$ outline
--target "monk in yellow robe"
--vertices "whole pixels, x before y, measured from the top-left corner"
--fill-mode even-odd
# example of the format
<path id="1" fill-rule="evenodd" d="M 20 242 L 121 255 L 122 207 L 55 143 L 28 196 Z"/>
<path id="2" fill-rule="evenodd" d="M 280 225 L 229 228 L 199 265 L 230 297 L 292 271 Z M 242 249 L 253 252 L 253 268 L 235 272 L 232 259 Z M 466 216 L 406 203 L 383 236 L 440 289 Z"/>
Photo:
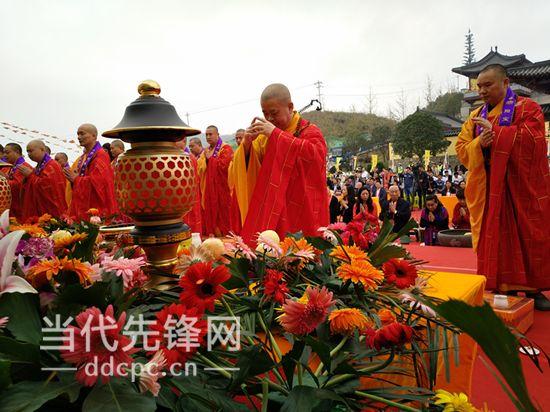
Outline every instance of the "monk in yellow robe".
<path id="1" fill-rule="evenodd" d="M 326 183 L 326 162 L 327 148 L 325 140 L 319 128 L 303 118 L 295 111 L 288 88 L 281 84 L 272 84 L 263 91 L 260 101 L 265 118 L 255 118 L 252 124 L 246 131 L 243 141 L 236 151 L 233 162 L 231 179 L 235 186 L 235 190 L 240 212 L 244 222 L 241 235 L 246 242 L 252 243 L 256 233 L 269 229 L 277 231 L 280 236 L 300 231 L 307 236 L 317 235 L 318 228 L 329 224 L 329 213 Z"/>
<path id="2" fill-rule="evenodd" d="M 485 104 L 480 108 L 473 111 L 463 126 L 456 145 L 457 154 L 460 160 L 468 169 L 465 194 L 470 214 L 473 242 L 478 258 L 478 273 L 487 277 L 487 287 L 505 292 L 525 291 L 535 299 L 535 307 L 540 310 L 550 310 L 550 301 L 539 291 L 550 289 L 550 226 L 548 222 L 550 207 L 550 180 L 543 114 L 540 106 L 529 98 L 518 96 L 511 90 L 505 68 L 500 65 L 490 65 L 479 73 L 478 81 L 479 93 Z"/>

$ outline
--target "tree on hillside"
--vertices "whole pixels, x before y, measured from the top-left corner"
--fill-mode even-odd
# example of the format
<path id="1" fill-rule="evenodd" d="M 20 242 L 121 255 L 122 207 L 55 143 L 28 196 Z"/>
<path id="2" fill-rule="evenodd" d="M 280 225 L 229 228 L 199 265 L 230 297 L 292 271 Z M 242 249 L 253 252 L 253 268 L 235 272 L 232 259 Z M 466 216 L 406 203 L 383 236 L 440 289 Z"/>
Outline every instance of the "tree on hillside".
<path id="1" fill-rule="evenodd" d="M 429 103 L 426 107 L 427 111 L 442 113 L 446 114 L 450 116 L 457 117 L 460 113 L 461 106 L 463 98 L 463 93 L 457 92 L 449 92 L 439 96 L 433 101 Z"/>
<path id="2" fill-rule="evenodd" d="M 388 143 L 392 141 L 392 138 L 394 129 L 388 125 L 379 125 L 373 129 L 369 143 L 367 147 L 370 149 L 377 149 L 382 153 L 385 160 L 389 160 L 389 154 Z"/>
<path id="3" fill-rule="evenodd" d="M 450 142 L 445 139 L 443 135 L 443 128 L 441 122 L 428 113 L 418 110 L 410 115 L 397 125 L 393 142 L 393 146 L 396 153 L 403 157 L 410 158 L 417 154 L 421 159 L 424 154 L 425 150 L 430 150 L 432 155 L 436 155 L 444 151 L 448 146 Z"/>
<path id="4" fill-rule="evenodd" d="M 475 50 L 473 38 L 473 34 L 469 28 L 467 35 L 466 33 L 465 38 L 466 38 L 465 43 L 465 51 L 463 57 L 463 64 L 466 65 L 470 64 L 474 62 L 475 62 Z"/>
<path id="5" fill-rule="evenodd" d="M 363 135 L 357 135 L 355 136 L 346 136 L 343 141 L 343 145 L 342 150 L 344 155 L 351 156 L 356 155 L 360 151 L 366 148 L 368 143 L 367 136 Z"/>

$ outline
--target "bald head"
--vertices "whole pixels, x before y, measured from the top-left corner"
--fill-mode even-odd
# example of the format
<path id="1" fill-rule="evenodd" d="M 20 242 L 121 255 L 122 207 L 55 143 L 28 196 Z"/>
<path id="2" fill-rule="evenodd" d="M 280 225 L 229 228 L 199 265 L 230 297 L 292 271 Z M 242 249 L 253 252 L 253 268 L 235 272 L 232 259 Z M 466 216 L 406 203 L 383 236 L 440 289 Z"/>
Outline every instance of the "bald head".
<path id="1" fill-rule="evenodd" d="M 60 152 L 55 155 L 55 159 L 62 168 L 66 167 L 66 166 L 68 162 L 68 157 L 66 153 Z"/>
<path id="2" fill-rule="evenodd" d="M 388 190 L 390 197 L 392 201 L 396 201 L 399 198 L 400 194 L 400 190 L 398 186 L 396 185 L 391 185 Z"/>
<path id="3" fill-rule="evenodd" d="M 116 139 L 110 143 L 110 152 L 113 158 L 117 158 L 120 155 L 125 152 L 124 142 L 120 140 Z"/>
<path id="4" fill-rule="evenodd" d="M 477 84 L 479 95 L 483 101 L 491 106 L 495 106 L 504 99 L 510 82 L 505 69 L 502 65 L 497 64 L 493 64 L 485 67 L 479 74 L 477 80 Z"/>
<path id="5" fill-rule="evenodd" d="M 78 139 L 80 146 L 84 147 L 87 152 L 91 150 L 95 144 L 97 140 L 97 133 L 98 135 L 97 128 L 92 124 L 86 123 L 79 126 L 77 133 Z"/>
<path id="6" fill-rule="evenodd" d="M 22 156 L 22 148 L 19 144 L 15 143 L 7 143 L 4 149 L 4 154 L 6 158 L 7 162 L 11 163 L 12 165 L 16 163 L 18 159 Z"/>
<path id="7" fill-rule="evenodd" d="M 286 104 L 291 102 L 291 98 L 289 89 L 284 85 L 280 83 L 271 84 L 265 88 L 261 95 L 261 102 L 269 100 L 274 99 Z"/>
<path id="8" fill-rule="evenodd" d="M 200 138 L 194 137 L 189 140 L 189 150 L 197 157 L 201 154 L 203 150 L 202 145 Z"/>
<path id="9" fill-rule="evenodd" d="M 27 145 L 27 152 L 30 159 L 36 163 L 40 163 L 46 154 L 47 153 L 46 146 L 43 141 L 39 140 L 31 140 Z"/>
<path id="10" fill-rule="evenodd" d="M 239 146 L 244 138 L 245 132 L 245 130 L 243 129 L 238 129 L 235 134 L 235 140 L 238 146 Z"/>
<path id="11" fill-rule="evenodd" d="M 265 119 L 280 129 L 285 130 L 290 125 L 294 112 L 294 108 L 288 88 L 284 85 L 279 83 L 275 83 L 266 87 L 262 93 L 260 102 Z"/>

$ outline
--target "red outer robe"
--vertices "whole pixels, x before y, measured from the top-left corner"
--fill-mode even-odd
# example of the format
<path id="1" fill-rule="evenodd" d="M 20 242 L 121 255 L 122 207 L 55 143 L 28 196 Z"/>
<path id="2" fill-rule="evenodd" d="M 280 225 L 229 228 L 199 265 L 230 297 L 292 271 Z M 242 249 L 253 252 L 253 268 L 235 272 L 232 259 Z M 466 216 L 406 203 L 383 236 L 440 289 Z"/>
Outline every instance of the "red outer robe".
<path id="1" fill-rule="evenodd" d="M 19 170 L 15 170 L 15 171 L 11 179 L 9 177 L 8 180 L 10 186 L 12 199 L 11 204 L 10 213 L 10 217 L 14 217 L 20 222 L 24 221 L 23 205 L 24 181 L 25 177 Z M 26 162 L 21 164 L 21 165 L 32 169 L 32 166 Z M 5 173 L 8 174 L 9 170 Z"/>
<path id="2" fill-rule="evenodd" d="M 197 159 L 193 154 L 189 154 L 193 168 L 195 173 L 196 189 L 195 201 L 191 210 L 183 217 L 183 221 L 190 227 L 192 233 L 202 233 L 201 205 L 200 198 L 200 180 L 198 175 L 197 166 Z"/>
<path id="3" fill-rule="evenodd" d="M 547 156 L 547 149 L 543 114 L 540 106 L 529 98 L 518 97 L 512 126 L 498 126 L 498 120 L 489 116 L 488 120 L 493 122 L 494 140 L 491 146 L 491 162 L 488 180 L 487 198 L 478 246 L 478 273 L 488 277 L 487 288 L 495 288 L 502 284 L 519 285 L 540 289 L 550 289 L 550 226 L 547 221 L 550 216 L 550 177 Z"/>
<path id="4" fill-rule="evenodd" d="M 249 206 L 241 234 L 244 240 L 250 244 L 256 233 L 269 229 L 276 230 L 281 238 L 290 233 L 301 231 L 307 236 L 319 235 L 318 228 L 329 225 L 329 212 L 326 182 L 326 161 L 327 149 L 325 140 L 319 128 L 302 118 L 294 135 L 277 128 L 270 135 L 265 155 Z"/>
<path id="5" fill-rule="evenodd" d="M 117 205 L 114 192 L 114 173 L 111 165 L 109 156 L 105 150 L 98 150 L 90 162 L 85 172 L 85 176 L 77 176 L 73 183 L 72 190 L 72 199 L 69 213 L 71 217 L 78 219 L 88 219 L 87 211 L 91 208 L 97 208 L 101 216 L 111 216 L 117 212 Z"/>
<path id="6" fill-rule="evenodd" d="M 54 217 L 59 217 L 67 212 L 67 206 L 65 196 L 66 179 L 59 164 L 55 160 L 51 159 L 46 164 L 44 168 L 38 176 L 34 172 L 25 179 L 23 213 L 25 221 L 35 217 L 39 217 L 47 213 Z"/>
<path id="7" fill-rule="evenodd" d="M 228 168 L 233 156 L 233 149 L 228 145 L 224 144 L 221 148 L 216 158 L 212 157 L 207 160 L 206 179 L 204 198 L 204 207 L 202 216 L 204 223 L 205 235 L 215 234 L 217 236 L 221 235 L 224 236 L 228 234 L 230 230 L 230 204 L 231 198 L 228 183 Z M 204 151 L 201 156 L 205 156 Z"/>
<path id="8" fill-rule="evenodd" d="M 470 220 L 470 216 L 468 208 L 466 208 L 466 213 L 464 217 L 460 213 L 460 208 L 463 207 L 460 203 L 457 203 L 454 208 L 453 213 L 452 222 L 453 226 L 457 229 L 469 230 L 471 229 Z"/>

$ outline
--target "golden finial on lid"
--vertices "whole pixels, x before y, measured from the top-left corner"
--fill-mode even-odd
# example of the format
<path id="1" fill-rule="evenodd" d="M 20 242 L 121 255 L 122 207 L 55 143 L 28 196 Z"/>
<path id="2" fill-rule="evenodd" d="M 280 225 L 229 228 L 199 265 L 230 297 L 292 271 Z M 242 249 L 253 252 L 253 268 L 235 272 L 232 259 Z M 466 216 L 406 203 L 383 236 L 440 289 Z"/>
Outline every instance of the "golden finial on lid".
<path id="1" fill-rule="evenodd" d="M 138 89 L 138 93 L 142 96 L 152 95 L 153 96 L 159 96 L 161 89 L 160 85 L 155 81 L 153 80 L 144 80 L 139 84 Z"/>

